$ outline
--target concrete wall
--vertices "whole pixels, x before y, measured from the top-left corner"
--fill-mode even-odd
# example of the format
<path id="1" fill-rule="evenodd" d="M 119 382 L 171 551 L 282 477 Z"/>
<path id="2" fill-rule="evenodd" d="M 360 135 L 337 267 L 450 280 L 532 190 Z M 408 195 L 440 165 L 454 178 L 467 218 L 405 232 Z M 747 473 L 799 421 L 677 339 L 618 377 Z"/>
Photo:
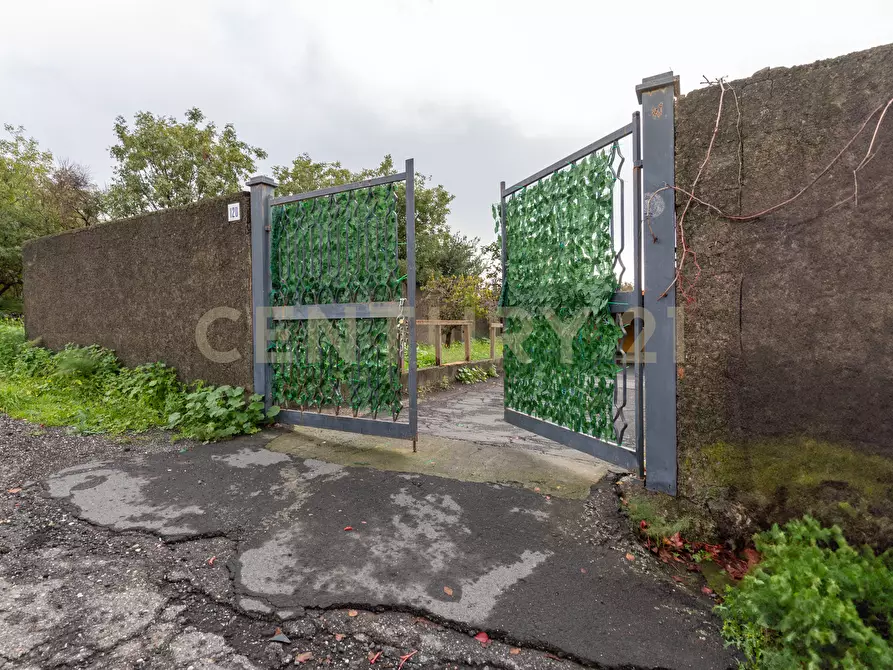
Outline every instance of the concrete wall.
<path id="1" fill-rule="evenodd" d="M 810 497 L 824 499 L 831 508 L 847 501 L 892 517 L 890 483 L 883 483 L 893 451 L 893 240 L 893 117 L 889 114 L 877 138 L 877 154 L 859 176 L 859 201 L 835 205 L 853 193 L 853 169 L 865 155 L 878 114 L 836 167 L 803 196 L 775 213 L 750 222 L 731 222 L 698 205 L 690 209 L 684 221 L 685 235 L 702 269 L 689 302 L 677 290 L 677 304 L 685 306 L 679 349 L 678 418 L 681 492 L 696 497 L 716 486 L 745 504 L 751 514 L 778 517 L 808 511 Z M 698 196 L 733 214 L 758 212 L 790 197 L 818 175 L 852 137 L 872 110 L 893 96 L 893 45 L 804 66 L 763 70 L 748 79 L 732 82 L 740 107 L 740 123 L 732 93 L 728 91 L 718 138 L 698 188 Z M 713 133 L 720 93 L 718 85 L 694 91 L 677 100 L 676 155 L 677 184 L 686 189 L 692 184 Z M 869 531 L 887 533 L 887 543 L 893 542 L 893 525 Z M 687 198 L 677 193 L 677 217 Z M 696 268 L 690 262 L 685 275 L 693 280 Z"/>
<path id="2" fill-rule="evenodd" d="M 251 386 L 250 206 L 247 192 L 204 201 L 188 207 L 164 211 L 35 240 L 24 247 L 25 322 L 28 338 L 41 337 L 46 347 L 60 348 L 68 343 L 97 344 L 113 349 L 128 366 L 159 360 L 176 367 L 184 380 L 202 379 L 212 383 Z M 195 336 L 200 319 L 215 307 L 222 317 L 209 324 L 206 348 Z M 241 221 L 227 221 L 227 203 L 240 201 Z"/>

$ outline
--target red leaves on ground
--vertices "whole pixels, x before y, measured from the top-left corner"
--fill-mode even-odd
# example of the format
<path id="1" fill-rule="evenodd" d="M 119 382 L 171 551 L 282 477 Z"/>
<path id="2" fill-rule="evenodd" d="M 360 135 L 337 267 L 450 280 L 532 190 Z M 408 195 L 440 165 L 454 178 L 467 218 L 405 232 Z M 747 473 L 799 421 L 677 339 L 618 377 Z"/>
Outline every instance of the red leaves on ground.
<path id="1" fill-rule="evenodd" d="M 313 659 L 313 655 L 312 652 L 305 652 L 298 654 L 295 658 L 295 662 L 299 664 L 305 663 Z"/>
<path id="2" fill-rule="evenodd" d="M 488 646 L 490 643 L 490 638 L 486 632 L 481 631 L 473 637 L 484 647 Z"/>
<path id="3" fill-rule="evenodd" d="M 368 659 L 371 666 L 372 665 L 381 657 L 382 653 L 382 651 L 374 652 L 369 651 Z"/>
<path id="4" fill-rule="evenodd" d="M 355 529 L 351 526 L 347 526 L 342 530 L 347 531 L 352 531 Z"/>
<path id="5" fill-rule="evenodd" d="M 419 652 L 417 650 L 413 650 L 413 651 L 405 655 L 400 657 L 400 663 L 398 666 L 397 670 L 401 670 L 405 663 L 415 655 Z"/>
<path id="6" fill-rule="evenodd" d="M 645 520 L 641 520 L 639 525 L 640 529 L 645 530 L 648 526 L 647 522 Z"/>

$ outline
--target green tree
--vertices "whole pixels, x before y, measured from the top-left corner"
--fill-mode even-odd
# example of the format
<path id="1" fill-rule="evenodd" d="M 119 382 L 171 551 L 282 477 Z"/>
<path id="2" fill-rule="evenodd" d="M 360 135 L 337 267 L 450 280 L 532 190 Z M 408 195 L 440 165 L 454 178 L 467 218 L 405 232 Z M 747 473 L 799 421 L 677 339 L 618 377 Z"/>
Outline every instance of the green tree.
<path id="1" fill-rule="evenodd" d="M 117 162 L 112 183 L 107 195 L 108 212 L 115 217 L 134 216 L 145 212 L 186 205 L 201 199 L 236 192 L 256 169 L 255 159 L 266 159 L 266 152 L 239 140 L 233 124 L 226 124 L 221 131 L 213 122 L 207 121 L 200 108 L 187 109 L 185 122 L 178 122 L 174 117 L 156 116 L 149 112 L 136 113 L 132 130 L 123 116 L 117 117 L 114 128 L 117 143 L 110 148 L 110 154 Z"/>
<path id="2" fill-rule="evenodd" d="M 20 288 L 22 281 L 22 245 L 28 240 L 58 231 L 60 227 L 57 210 L 53 207 L 48 197 L 48 189 L 53 171 L 53 157 L 49 151 L 42 150 L 36 140 L 25 136 L 24 128 L 4 125 L 8 139 L 0 139 L 0 297 L 9 290 Z"/>
<path id="3" fill-rule="evenodd" d="M 479 274 L 484 266 L 478 247 L 478 238 L 471 239 L 452 231 L 447 222 L 453 197 L 442 185 L 432 185 L 430 176 L 415 173 L 415 188 L 417 283 L 421 285 L 440 275 Z M 391 155 L 386 155 L 378 166 L 354 172 L 342 166 L 340 162 L 315 162 L 306 152 L 294 159 L 291 166 L 274 166 L 272 172 L 278 183 L 277 194 L 282 195 L 306 192 L 343 184 L 390 175 L 399 171 Z M 405 243 L 405 183 L 397 186 L 398 235 L 400 244 Z"/>

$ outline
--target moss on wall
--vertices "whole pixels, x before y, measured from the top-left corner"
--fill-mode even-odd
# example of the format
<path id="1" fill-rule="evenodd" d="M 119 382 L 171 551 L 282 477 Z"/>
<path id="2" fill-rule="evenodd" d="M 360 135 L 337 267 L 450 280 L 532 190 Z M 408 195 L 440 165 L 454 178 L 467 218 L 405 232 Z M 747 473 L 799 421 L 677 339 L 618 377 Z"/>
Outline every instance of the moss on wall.
<path id="1" fill-rule="evenodd" d="M 785 439 L 750 440 L 742 443 L 718 442 L 688 454 L 683 464 L 689 475 L 699 485 L 692 495 L 710 508 L 721 521 L 723 535 L 743 541 L 752 533 L 771 524 L 810 514 L 827 525 L 838 524 L 843 528 L 849 540 L 857 544 L 869 544 L 878 548 L 893 546 L 893 460 L 847 444 L 839 444 L 803 437 Z"/>

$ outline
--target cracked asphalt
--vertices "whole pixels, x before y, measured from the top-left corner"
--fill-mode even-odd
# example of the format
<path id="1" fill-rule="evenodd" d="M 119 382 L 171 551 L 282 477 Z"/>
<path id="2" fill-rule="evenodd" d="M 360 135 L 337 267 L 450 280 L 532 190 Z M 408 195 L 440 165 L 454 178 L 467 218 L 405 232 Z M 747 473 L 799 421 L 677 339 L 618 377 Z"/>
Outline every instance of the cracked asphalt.
<path id="1" fill-rule="evenodd" d="M 427 668 L 734 667 L 734 657 L 722 647 L 709 598 L 675 584 L 632 538 L 609 483 L 595 488 L 587 501 L 548 497 L 521 488 L 340 465 L 266 450 L 271 433 L 210 445 L 171 444 L 163 434 L 129 442 L 69 435 L 0 416 L 0 668 L 182 668 L 371 667 Z M 485 647 L 471 636 L 485 630 L 494 641 Z M 289 642 L 270 641 L 278 626 Z"/>

